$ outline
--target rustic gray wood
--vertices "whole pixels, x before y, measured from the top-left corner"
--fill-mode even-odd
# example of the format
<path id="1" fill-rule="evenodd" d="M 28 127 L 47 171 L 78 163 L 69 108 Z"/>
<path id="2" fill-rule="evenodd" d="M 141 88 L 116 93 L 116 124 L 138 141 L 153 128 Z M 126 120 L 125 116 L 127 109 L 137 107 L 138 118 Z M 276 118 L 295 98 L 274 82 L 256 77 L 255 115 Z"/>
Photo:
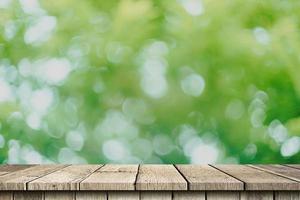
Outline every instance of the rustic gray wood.
<path id="1" fill-rule="evenodd" d="M 87 178 L 80 183 L 80 190 L 135 190 L 135 184 L 136 178 L 138 171 L 138 165 L 117 165 L 109 164 L 104 166 L 92 174 Z"/>
<path id="2" fill-rule="evenodd" d="M 44 196 L 45 196 L 44 200 L 73 200 L 77 199 L 75 197 L 75 192 L 67 192 L 57 191 L 53 192 L 49 191 L 50 192 L 45 192 Z"/>
<path id="3" fill-rule="evenodd" d="M 0 176 L 8 174 L 8 172 L 1 172 L 0 170 Z"/>
<path id="4" fill-rule="evenodd" d="M 240 196 L 239 192 L 220 191 L 208 191 L 206 195 L 208 197 L 205 199 L 210 200 L 240 200 Z"/>
<path id="5" fill-rule="evenodd" d="M 215 167 L 224 172 L 244 182 L 245 184 L 245 189 L 248 190 L 261 190 L 259 191 L 266 190 L 298 190 L 300 189 L 300 185 L 298 182 L 279 176 L 247 166 L 241 165 L 215 165 Z"/>
<path id="6" fill-rule="evenodd" d="M 0 177 L 0 190 L 26 190 L 26 185 L 27 183 L 40 177 L 55 171 L 64 167 L 66 167 L 63 165 L 37 165 L 21 170 L 19 170 L 13 173 L 9 173 Z"/>
<path id="7" fill-rule="evenodd" d="M 139 169 L 139 172 L 137 178 L 136 185 L 136 189 L 139 190 L 187 190 L 187 183 L 185 180 L 173 165 L 141 165 Z"/>
<path id="8" fill-rule="evenodd" d="M 42 192 L 38 192 L 32 191 L 34 192 L 15 192 L 14 195 L 14 200 L 44 200 L 44 193 Z"/>
<path id="9" fill-rule="evenodd" d="M 300 170 L 293 168 L 281 165 L 249 165 L 252 167 L 266 171 L 277 175 L 285 177 L 289 179 L 296 180 L 294 181 L 300 182 Z"/>
<path id="10" fill-rule="evenodd" d="M 140 197 L 141 200 L 172 200 L 172 192 L 163 192 L 157 191 L 159 192 L 141 192 Z"/>
<path id="11" fill-rule="evenodd" d="M 0 176 L 3 175 L 14 172 L 28 168 L 32 167 L 33 166 L 35 165 L 1 165 L 0 168 Z"/>
<path id="12" fill-rule="evenodd" d="M 13 200 L 13 192 L 11 192 L 1 191 L 0 194 L 0 199 L 3 200 Z"/>
<path id="13" fill-rule="evenodd" d="M 111 191 L 109 192 L 108 193 L 108 200 L 139 200 L 140 198 L 140 194 L 141 193 L 132 191 L 116 192 Z"/>
<path id="14" fill-rule="evenodd" d="M 76 200 L 107 200 L 107 194 L 106 192 L 90 191 L 79 191 L 81 192 L 76 192 Z"/>
<path id="15" fill-rule="evenodd" d="M 227 200 L 300 200 L 300 168 L 296 165 L 289 166 L 284 165 L 184 165 L 121 165 L 109 164 L 107 165 L 48 165 L 18 166 L 0 165 L 0 191 L 0 200 L 105 200 L 110 199 L 115 200 L 130 199 L 137 200 L 141 199 L 146 200 L 156 199 L 161 200 Z"/>
<path id="16" fill-rule="evenodd" d="M 205 192 L 203 191 L 204 192 L 192 191 L 180 191 L 176 192 L 173 192 L 173 200 L 205 200 Z"/>
<path id="17" fill-rule="evenodd" d="M 73 165 L 61 169 L 52 173 L 37 179 L 28 183 L 28 190 L 78 190 L 79 188 L 79 183 L 88 176 L 95 171 L 101 167 L 103 165 Z"/>
<path id="18" fill-rule="evenodd" d="M 240 199 L 243 200 L 273 200 L 273 193 L 271 190 L 270 192 L 268 191 L 262 192 L 264 191 L 249 191 L 245 192 L 241 192 L 240 195 Z"/>
<path id="19" fill-rule="evenodd" d="M 243 190 L 244 186 L 244 183 L 208 165 L 176 165 L 177 168 L 181 173 L 187 180 L 189 185 L 189 189 L 192 190 Z"/>
<path id="20" fill-rule="evenodd" d="M 300 200 L 300 192 L 298 191 L 296 192 L 290 191 L 288 192 L 275 192 L 275 200 Z"/>
<path id="21" fill-rule="evenodd" d="M 300 169 L 300 164 L 292 164 L 288 165 L 285 166 L 287 166 L 298 169 Z"/>

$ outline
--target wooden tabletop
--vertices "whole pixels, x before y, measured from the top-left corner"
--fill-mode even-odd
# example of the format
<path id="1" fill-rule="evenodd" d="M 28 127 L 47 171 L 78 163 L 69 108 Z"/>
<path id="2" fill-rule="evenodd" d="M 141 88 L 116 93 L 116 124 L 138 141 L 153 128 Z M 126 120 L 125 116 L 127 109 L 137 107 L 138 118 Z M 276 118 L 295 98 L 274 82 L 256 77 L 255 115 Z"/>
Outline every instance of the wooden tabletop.
<path id="1" fill-rule="evenodd" d="M 68 190 L 127 191 L 132 191 L 136 190 L 141 191 L 184 191 L 188 190 L 199 191 L 211 191 L 215 190 L 222 191 L 231 191 L 276 190 L 280 191 L 287 190 L 300 190 L 300 165 L 118 165 L 110 164 L 100 165 L 0 165 L 0 190 L 28 190 L 33 191 L 48 190 L 52 191 L 57 190 L 70 191 Z"/>

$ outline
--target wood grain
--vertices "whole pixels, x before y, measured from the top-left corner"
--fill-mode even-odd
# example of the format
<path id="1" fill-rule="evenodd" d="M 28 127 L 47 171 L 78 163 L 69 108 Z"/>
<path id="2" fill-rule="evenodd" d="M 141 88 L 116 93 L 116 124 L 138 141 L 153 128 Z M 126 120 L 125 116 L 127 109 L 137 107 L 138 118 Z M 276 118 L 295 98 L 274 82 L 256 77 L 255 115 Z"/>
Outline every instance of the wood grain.
<path id="1" fill-rule="evenodd" d="M 183 191 L 179 192 L 180 191 L 176 192 L 173 192 L 173 200 L 205 200 L 205 192 L 203 191 L 204 192 L 190 191 Z"/>
<path id="2" fill-rule="evenodd" d="M 64 167 L 66 167 L 63 165 L 37 165 L 28 168 L 16 171 L 15 172 L 6 174 L 7 175 L 0 176 L 0 190 L 26 190 L 26 184 L 31 181 L 36 179 L 47 174 L 55 171 Z"/>
<path id="3" fill-rule="evenodd" d="M 25 169 L 29 168 L 35 165 L 1 165 L 0 168 L 0 176 L 3 175 L 14 172 Z"/>
<path id="4" fill-rule="evenodd" d="M 244 182 L 245 184 L 245 189 L 248 190 L 299 190 L 300 186 L 298 182 L 282 177 L 263 171 L 247 166 L 241 165 L 215 165 L 215 167 L 224 172 Z"/>
<path id="5" fill-rule="evenodd" d="M 289 179 L 296 180 L 294 181 L 300 182 L 300 170 L 293 168 L 281 165 L 249 165 L 252 167 L 265 171 L 278 175 L 285 177 Z"/>
<path id="6" fill-rule="evenodd" d="M 300 169 L 300 164 L 288 164 L 290 165 L 285 165 L 287 166 L 298 169 Z"/>
<path id="7" fill-rule="evenodd" d="M 206 193 L 207 197 L 206 200 L 240 200 L 240 196 L 239 192 L 220 191 L 210 191 Z"/>
<path id="8" fill-rule="evenodd" d="M 136 178 L 138 171 L 138 165 L 118 165 L 108 164 L 98 170 L 92 174 L 87 178 L 80 183 L 80 190 L 135 190 L 135 184 Z"/>
<path id="9" fill-rule="evenodd" d="M 130 191 L 126 192 L 128 191 L 120 192 L 116 192 L 110 191 L 112 192 L 108 192 L 108 200 L 138 200 L 140 199 L 140 195 L 139 192 L 132 192 Z"/>
<path id="10" fill-rule="evenodd" d="M 107 196 L 106 192 L 90 191 L 79 191 L 81 192 L 76 192 L 76 200 L 107 200 Z"/>
<path id="11" fill-rule="evenodd" d="M 67 192 L 57 191 L 53 192 L 49 191 L 51 192 L 45 192 L 44 196 L 45 196 L 44 200 L 73 200 L 77 199 L 75 197 L 75 192 L 70 192 L 72 191 Z"/>
<path id="12" fill-rule="evenodd" d="M 187 183 L 185 180 L 173 165 L 141 165 L 139 169 L 139 172 L 137 178 L 136 185 L 136 189 L 139 190 L 187 190 Z"/>
<path id="13" fill-rule="evenodd" d="M 100 168 L 103 165 L 73 165 L 61 169 L 52 173 L 37 179 L 28 183 L 28 190 L 78 190 L 79 188 L 79 183 L 88 176 L 96 170 Z"/>
<path id="14" fill-rule="evenodd" d="M 243 190 L 244 187 L 244 183 L 218 170 L 208 165 L 176 165 L 177 168 L 181 173 L 187 180 L 189 185 L 189 189 L 192 190 Z"/>
<path id="15" fill-rule="evenodd" d="M 248 191 L 246 192 L 241 192 L 240 197 L 241 200 L 273 200 L 273 193 L 271 190 L 270 192 L 268 191 L 263 192 L 259 191 Z"/>
<path id="16" fill-rule="evenodd" d="M 172 192 L 162 192 L 158 191 L 160 192 L 141 192 L 140 197 L 141 200 L 172 200 Z"/>
<path id="17" fill-rule="evenodd" d="M 37 192 L 33 191 L 35 192 L 15 192 L 14 195 L 14 200 L 44 200 L 44 193 L 42 192 Z"/>
<path id="18" fill-rule="evenodd" d="M 119 165 L 110 164 L 106 165 L 46 165 L 20 166 L 0 165 L 0 200 L 23 200 L 27 199 L 38 200 L 53 200 L 57 199 L 68 200 L 74 200 L 139 199 L 169 199 L 180 200 L 184 199 L 191 200 L 217 199 L 266 200 L 277 199 L 282 200 L 286 199 L 291 200 L 300 199 L 300 169 L 295 165 L 291 166 L 281 165 L 197 165 Z M 6 173 L 1 175 L 1 172 Z"/>
<path id="19" fill-rule="evenodd" d="M 300 200 L 300 192 L 298 191 L 296 192 L 295 190 L 294 192 L 290 191 L 288 192 L 275 192 L 275 200 Z"/>
<path id="20" fill-rule="evenodd" d="M 13 200 L 13 192 L 11 192 L 1 191 L 0 194 L 0 199 L 3 200 Z"/>

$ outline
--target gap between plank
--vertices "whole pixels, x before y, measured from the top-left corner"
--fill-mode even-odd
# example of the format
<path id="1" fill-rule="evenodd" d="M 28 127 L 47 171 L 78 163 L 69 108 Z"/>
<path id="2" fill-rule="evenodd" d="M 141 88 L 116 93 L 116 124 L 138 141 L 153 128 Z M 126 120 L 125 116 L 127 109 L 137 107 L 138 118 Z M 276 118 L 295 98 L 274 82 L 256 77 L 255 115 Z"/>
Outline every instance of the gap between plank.
<path id="1" fill-rule="evenodd" d="M 135 177 L 134 186 L 134 190 L 136 191 L 137 190 L 136 187 L 137 182 L 140 169 L 140 164 L 138 164 L 138 167 L 137 172 Z"/>
<path id="2" fill-rule="evenodd" d="M 291 168 L 295 169 L 300 170 L 299 168 L 291 166 L 292 165 L 285 164 L 281 164 L 281 165 Z"/>
<path id="3" fill-rule="evenodd" d="M 174 163 L 173 165 L 177 171 L 184 179 L 187 183 L 187 191 L 191 190 L 190 189 L 190 183 L 184 175 L 177 167 Z"/>
<path id="4" fill-rule="evenodd" d="M 80 185 L 82 184 L 79 184 L 90 176 L 95 172 L 104 167 L 106 165 L 104 164 L 102 165 L 92 172 L 86 176 L 82 178 L 81 179 L 81 180 L 77 182 L 78 186 L 78 191 L 80 191 Z"/>
<path id="5" fill-rule="evenodd" d="M 228 175 L 233 178 L 243 183 L 243 191 L 247 190 L 246 189 L 246 183 L 240 179 L 222 170 L 211 164 L 207 164 L 211 167 L 212 167 L 221 172 Z"/>
<path id="6" fill-rule="evenodd" d="M 42 175 L 29 181 L 25 183 L 25 190 L 28 191 L 28 184 L 31 182 L 43 177 L 50 174 L 65 168 L 71 165 L 69 164 L 63 167 L 59 168 L 58 168 L 53 171 Z"/>
<path id="7" fill-rule="evenodd" d="M 12 172 L 7 172 L 5 173 L 0 175 L 0 177 L 8 174 Z"/>
<path id="8" fill-rule="evenodd" d="M 30 167 L 22 169 L 21 169 L 14 171 L 7 172 L 3 174 L 0 175 L 0 177 L 5 176 L 9 174 L 13 174 L 17 172 L 25 170 L 35 166 L 40 166 L 38 165 L 27 165 Z M 3 164 L 5 165 L 1 165 L 4 166 L 14 166 L 16 165 Z"/>
<path id="9" fill-rule="evenodd" d="M 258 167 L 254 165 L 248 164 L 250 165 L 246 165 L 248 166 L 255 169 L 266 172 L 267 173 L 277 176 L 290 180 L 297 182 L 300 182 L 299 180 L 294 179 L 291 177 L 286 176 L 278 173 L 276 172 L 274 172 L 271 170 L 266 169 Z"/>

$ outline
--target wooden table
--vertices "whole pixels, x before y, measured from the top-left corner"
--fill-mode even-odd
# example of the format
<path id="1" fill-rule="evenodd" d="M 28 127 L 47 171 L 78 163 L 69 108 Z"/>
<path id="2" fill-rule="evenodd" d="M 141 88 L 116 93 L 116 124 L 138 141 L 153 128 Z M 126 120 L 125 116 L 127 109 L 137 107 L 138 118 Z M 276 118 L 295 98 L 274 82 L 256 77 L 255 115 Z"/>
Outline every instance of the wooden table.
<path id="1" fill-rule="evenodd" d="M 0 200 L 23 200 L 27 199 L 34 200 L 56 200 L 75 200 L 138 199 L 199 200 L 235 199 L 290 200 L 300 199 L 300 165 L 118 165 L 109 164 L 105 165 L 4 165 L 0 166 Z"/>

